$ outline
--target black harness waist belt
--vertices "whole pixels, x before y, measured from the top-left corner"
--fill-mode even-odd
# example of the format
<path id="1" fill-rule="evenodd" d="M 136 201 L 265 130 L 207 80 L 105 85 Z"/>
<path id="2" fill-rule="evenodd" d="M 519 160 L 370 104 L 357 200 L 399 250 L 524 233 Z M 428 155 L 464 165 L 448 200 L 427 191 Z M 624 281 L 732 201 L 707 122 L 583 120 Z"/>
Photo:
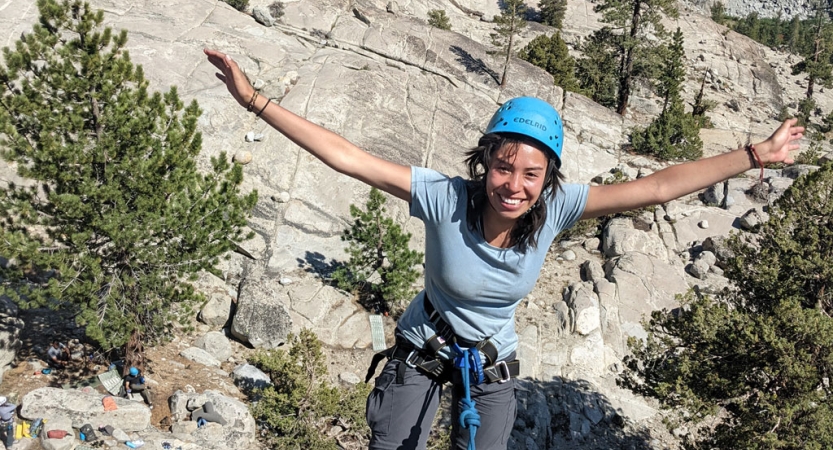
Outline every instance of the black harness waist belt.
<path id="1" fill-rule="evenodd" d="M 483 353 L 486 359 L 483 370 L 485 381 L 489 383 L 497 382 L 502 383 L 509 381 L 513 377 L 519 376 L 519 361 L 498 361 L 498 350 L 489 338 L 478 342 L 470 341 L 459 337 L 435 309 L 426 294 L 423 302 L 425 311 L 430 321 L 436 329 L 436 334 L 427 340 L 421 349 L 414 346 L 411 342 L 397 334 L 396 345 L 375 354 L 367 373 L 365 382 L 369 382 L 374 375 L 379 362 L 384 358 L 402 361 L 397 371 L 397 383 L 401 384 L 403 380 L 405 367 L 412 367 L 417 369 L 441 383 L 449 382 L 453 365 L 452 361 L 440 358 L 439 352 L 451 342 L 465 348 L 474 348 Z"/>

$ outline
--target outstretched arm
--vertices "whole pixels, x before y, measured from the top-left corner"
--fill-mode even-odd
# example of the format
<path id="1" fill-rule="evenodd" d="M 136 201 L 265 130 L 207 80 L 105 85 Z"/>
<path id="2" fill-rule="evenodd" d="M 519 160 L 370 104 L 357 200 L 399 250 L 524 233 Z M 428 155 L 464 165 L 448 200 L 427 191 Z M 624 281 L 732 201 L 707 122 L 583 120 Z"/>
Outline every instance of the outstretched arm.
<path id="1" fill-rule="evenodd" d="M 666 202 L 707 187 L 753 168 L 759 167 L 753 156 L 743 148 L 734 151 L 695 161 L 672 166 L 640 179 L 620 184 L 593 186 L 589 190 L 587 203 L 582 219 L 586 219 Z M 803 135 L 804 127 L 796 126 L 797 119 L 787 119 L 766 141 L 753 145 L 763 164 L 778 162 L 794 163 L 788 152 L 799 148 L 797 142 Z"/>
<path id="2" fill-rule="evenodd" d="M 266 96 L 259 95 L 255 96 L 255 91 L 235 61 L 229 56 L 217 51 L 204 49 L 209 61 L 221 72 L 216 75 L 224 83 L 240 106 L 250 108 L 253 113 L 260 112 L 260 117 L 271 126 L 298 145 L 333 169 L 380 189 L 408 202 L 411 200 L 410 189 L 411 175 L 410 168 L 375 156 L 359 148 L 339 135 L 296 115 L 291 112 L 268 100 Z"/>

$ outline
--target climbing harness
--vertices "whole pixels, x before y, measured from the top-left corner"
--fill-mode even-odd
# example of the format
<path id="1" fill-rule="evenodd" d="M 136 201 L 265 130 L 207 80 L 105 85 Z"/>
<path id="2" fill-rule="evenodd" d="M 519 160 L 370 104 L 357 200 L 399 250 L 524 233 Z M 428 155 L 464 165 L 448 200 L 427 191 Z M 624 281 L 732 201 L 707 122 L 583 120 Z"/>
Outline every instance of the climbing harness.
<path id="1" fill-rule="evenodd" d="M 470 386 L 485 383 L 505 383 L 519 375 L 519 361 L 497 361 L 499 351 L 489 338 L 476 342 L 467 340 L 456 335 L 451 327 L 437 312 L 426 295 L 424 299 L 424 309 L 436 332 L 431 338 L 427 339 L 422 348 L 418 348 L 397 332 L 395 345 L 374 355 L 364 381 L 369 382 L 374 375 L 379 362 L 383 359 L 396 360 L 403 362 L 397 366 L 396 383 L 403 384 L 406 367 L 414 368 L 441 384 L 451 381 L 453 370 L 459 368 L 462 378 L 464 397 L 462 401 L 463 407 L 459 418 L 460 426 L 469 430 L 469 450 L 475 450 L 475 437 L 477 429 L 480 425 L 480 416 L 471 397 Z M 453 360 L 443 359 L 439 353 L 447 347 L 451 348 L 454 356 Z M 485 358 L 485 366 L 481 359 L 481 352 Z"/>
<path id="2" fill-rule="evenodd" d="M 420 349 L 396 332 L 396 342 L 394 346 L 376 353 L 373 357 L 365 378 L 365 382 L 369 382 L 374 376 L 379 363 L 382 359 L 395 360 L 405 362 L 398 367 L 396 381 L 398 385 L 402 383 L 406 367 L 414 368 L 441 384 L 451 381 L 451 375 L 453 368 L 453 362 L 442 358 L 440 352 L 451 343 L 483 354 L 486 360 L 486 365 L 480 364 L 483 382 L 490 383 L 504 383 L 519 375 L 519 361 L 497 361 L 499 351 L 489 338 L 478 342 L 470 341 L 456 336 L 451 328 L 437 312 L 426 295 L 424 302 L 424 310 L 437 331 L 435 335 L 428 339 Z M 479 364 L 481 359 L 477 358 Z"/>

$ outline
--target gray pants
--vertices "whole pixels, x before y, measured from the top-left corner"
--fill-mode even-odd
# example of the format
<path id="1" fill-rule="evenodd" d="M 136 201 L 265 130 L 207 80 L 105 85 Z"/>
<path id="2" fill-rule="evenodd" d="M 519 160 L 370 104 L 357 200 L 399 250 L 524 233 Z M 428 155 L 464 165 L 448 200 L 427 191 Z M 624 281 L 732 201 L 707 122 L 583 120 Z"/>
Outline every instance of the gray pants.
<path id="1" fill-rule="evenodd" d="M 425 449 L 429 433 L 442 393 L 442 386 L 413 368 L 406 367 L 402 384 L 396 384 L 396 373 L 401 361 L 390 360 L 375 381 L 375 386 L 367 400 L 366 418 L 372 433 L 369 450 L 408 450 Z M 481 419 L 481 425 L 474 436 L 477 450 L 505 450 L 514 423 L 516 411 L 514 380 L 503 384 L 496 383 L 471 386 L 471 395 Z M 452 448 L 466 450 L 470 432 L 459 425 L 458 417 L 462 407 L 459 401 L 464 397 L 459 371 L 455 375 L 452 390 Z"/>

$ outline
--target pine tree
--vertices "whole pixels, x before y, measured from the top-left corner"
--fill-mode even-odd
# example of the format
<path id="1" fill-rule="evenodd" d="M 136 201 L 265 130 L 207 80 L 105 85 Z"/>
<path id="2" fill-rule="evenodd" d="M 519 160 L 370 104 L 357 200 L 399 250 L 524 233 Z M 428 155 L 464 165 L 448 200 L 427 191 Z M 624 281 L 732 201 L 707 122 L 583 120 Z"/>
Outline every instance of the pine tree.
<path id="1" fill-rule="evenodd" d="M 833 257 L 833 164 L 828 163 L 820 169 L 799 178 L 769 210 L 770 218 L 754 236 L 733 236 L 729 248 L 736 255 L 727 261 L 725 273 L 735 287 L 715 299 L 688 294 L 678 310 L 654 312 L 647 326 L 648 338 L 644 343 L 630 341 L 634 356 L 626 362 L 628 369 L 623 382 L 640 392 L 658 398 L 664 406 L 677 412 L 679 421 L 690 422 L 695 426 L 709 414 L 708 431 L 690 439 L 685 448 L 712 448 L 797 450 L 833 448 L 833 410 L 830 378 L 833 368 L 833 268 L 830 262 Z"/>
<path id="2" fill-rule="evenodd" d="M 372 188 L 364 211 L 354 205 L 350 205 L 350 213 L 355 219 L 351 228 L 344 230 L 341 239 L 348 242 L 349 261 L 334 272 L 333 279 L 340 288 L 358 293 L 362 302 L 368 307 L 383 312 L 389 312 L 403 300 L 409 300 L 414 294 L 411 286 L 418 278 L 419 272 L 413 267 L 423 261 L 423 254 L 408 248 L 411 235 L 402 231 L 400 226 L 390 218 L 385 216 L 386 210 L 383 205 L 387 200 L 379 190 Z M 401 312 L 394 308 L 393 313 Z"/>
<path id="3" fill-rule="evenodd" d="M 685 58 L 682 33 L 678 27 L 672 38 L 672 42 L 668 49 L 659 80 L 657 91 L 663 99 L 663 108 L 661 113 L 646 129 L 634 131 L 631 136 L 631 141 L 637 153 L 653 155 L 661 159 L 697 159 L 702 156 L 702 141 L 699 137 L 699 120 L 691 114 L 685 112 L 681 94 L 682 85 L 685 80 Z"/>
<path id="4" fill-rule="evenodd" d="M 649 70 L 651 54 L 663 44 L 647 37 L 651 33 L 662 38 L 665 34 L 665 29 L 661 22 L 662 15 L 674 18 L 678 16 L 675 0 L 602 0 L 594 7 L 595 11 L 601 13 L 603 22 L 611 25 L 614 35 L 620 36 L 617 43 L 618 74 L 617 99 L 616 110 L 618 114 L 624 114 L 627 108 L 634 78 L 643 76 L 651 80 Z"/>
<path id="5" fill-rule="evenodd" d="M 617 97 L 619 60 L 617 56 L 621 54 L 622 46 L 622 36 L 614 33 L 610 27 L 603 27 L 592 34 L 580 44 L 581 51 L 584 56 L 576 61 L 576 74 L 581 90 L 597 103 L 609 108 L 614 108 L 617 103 Z"/>
<path id="6" fill-rule="evenodd" d="M 526 21 L 524 18 L 527 8 L 522 0 L 505 0 L 502 7 L 501 14 L 494 17 L 494 22 L 496 23 L 495 32 L 490 35 L 494 46 L 499 48 L 501 52 L 505 57 L 503 72 L 500 83 L 501 87 L 505 86 L 507 79 L 507 75 L 510 63 L 510 59 L 514 52 L 514 39 L 526 26 Z"/>
<path id="7" fill-rule="evenodd" d="M 547 25 L 561 30 L 567 7 L 567 0 L 541 0 L 538 5 L 539 9 L 539 16 L 540 22 Z"/>
<path id="8" fill-rule="evenodd" d="M 10 261 L 0 275 L 3 291 L 24 307 L 47 306 L 77 311 L 76 324 L 86 327 L 86 334 L 107 350 L 125 345 L 131 337 L 153 342 L 168 335 L 175 319 L 190 319 L 191 307 L 199 297 L 189 282 L 201 270 L 214 271 L 219 258 L 246 236 L 243 228 L 256 201 L 256 192 L 241 197 L 242 168 L 230 166 L 225 155 L 213 158 L 207 173 L 198 172 L 196 158 L 202 146 L 196 123 L 201 112 L 195 101 L 185 107 L 173 87 L 166 93 L 150 92 L 141 67 L 133 65 L 126 50 L 127 32 L 114 34 L 110 28 L 100 29 L 104 14 L 79 1 L 38 0 L 40 21 L 10 49 L 3 49 L 5 65 L 0 67 L 0 122 L 2 155 L 28 183 L 7 185 L 0 193 L 0 253 Z"/>
<path id="9" fill-rule="evenodd" d="M 540 35 L 535 38 L 519 52 L 519 57 L 524 60 L 544 69 L 553 76 L 555 85 L 562 87 L 565 91 L 579 92 L 580 90 L 575 74 L 575 61 L 569 53 L 567 46 L 561 37 L 559 31 L 550 36 Z"/>
<path id="10" fill-rule="evenodd" d="M 723 2 L 718 0 L 710 8 L 710 15 L 712 20 L 716 23 L 723 25 L 725 25 L 726 19 L 727 19 L 725 6 Z"/>
<path id="11" fill-rule="evenodd" d="M 444 10 L 435 9 L 428 12 L 428 24 L 434 27 L 445 30 L 451 30 L 451 24 L 449 19 Z"/>
<path id="12" fill-rule="evenodd" d="M 818 0 L 813 3 L 815 11 L 812 23 L 812 43 L 803 45 L 801 53 L 804 59 L 792 67 L 793 76 L 802 73 L 807 73 L 807 87 L 803 104 L 799 111 L 798 116 L 803 119 L 805 124 L 809 124 L 809 116 L 815 106 L 814 94 L 816 85 L 820 84 L 827 88 L 833 87 L 833 45 L 833 24 L 830 19 L 832 12 L 830 2 L 823 0 Z"/>

